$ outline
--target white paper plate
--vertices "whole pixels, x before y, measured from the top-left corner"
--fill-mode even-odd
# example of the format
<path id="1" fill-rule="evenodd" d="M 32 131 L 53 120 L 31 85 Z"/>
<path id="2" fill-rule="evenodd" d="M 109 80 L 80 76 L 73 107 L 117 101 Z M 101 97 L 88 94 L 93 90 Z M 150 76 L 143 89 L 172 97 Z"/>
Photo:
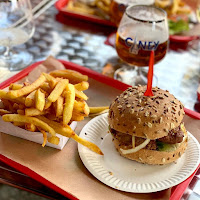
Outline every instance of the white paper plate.
<path id="1" fill-rule="evenodd" d="M 122 191 L 138 193 L 146 193 L 160 191 L 169 188 L 178 184 L 182 182 L 190 176 L 197 168 L 200 162 L 200 147 L 198 142 L 189 132 L 188 134 L 189 138 L 188 145 L 186 152 L 174 163 L 163 165 L 154 166 L 138 163 L 134 161 L 125 158 L 119 155 L 112 142 L 111 134 L 108 133 L 108 127 L 107 114 L 104 114 L 91 120 L 82 130 L 80 134 L 81 137 L 94 143 L 98 145 L 101 149 L 105 156 L 101 156 L 93 152 L 80 144 L 78 144 L 78 148 L 79 154 L 84 164 L 89 171 L 99 180 L 105 184 L 111 187 Z"/>

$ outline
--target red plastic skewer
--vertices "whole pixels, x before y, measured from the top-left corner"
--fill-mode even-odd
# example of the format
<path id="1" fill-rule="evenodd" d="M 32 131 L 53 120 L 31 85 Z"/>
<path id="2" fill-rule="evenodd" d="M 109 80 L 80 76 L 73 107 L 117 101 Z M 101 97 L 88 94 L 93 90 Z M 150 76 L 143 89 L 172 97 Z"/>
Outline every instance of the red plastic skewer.
<path id="1" fill-rule="evenodd" d="M 154 96 L 153 92 L 152 91 L 153 74 L 154 60 L 154 51 L 151 51 L 149 65 L 148 75 L 147 78 L 148 78 L 147 89 L 145 93 L 143 94 L 146 96 Z"/>

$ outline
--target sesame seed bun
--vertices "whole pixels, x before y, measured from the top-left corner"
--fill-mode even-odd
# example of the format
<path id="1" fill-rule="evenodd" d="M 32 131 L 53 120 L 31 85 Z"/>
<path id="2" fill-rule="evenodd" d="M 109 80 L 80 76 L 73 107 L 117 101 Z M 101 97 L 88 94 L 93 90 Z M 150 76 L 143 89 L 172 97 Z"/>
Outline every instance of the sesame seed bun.
<path id="1" fill-rule="evenodd" d="M 178 127 L 181 123 L 183 119 L 184 115 L 184 109 L 182 103 L 178 100 L 171 94 L 169 92 L 156 87 L 152 89 L 154 96 L 150 97 L 143 96 L 146 90 L 146 86 L 136 86 L 127 89 L 119 96 L 114 100 L 110 106 L 108 119 L 110 127 L 115 130 L 124 133 L 132 135 L 139 137 L 146 138 L 153 140 L 167 136 L 169 131 L 173 129 Z"/>

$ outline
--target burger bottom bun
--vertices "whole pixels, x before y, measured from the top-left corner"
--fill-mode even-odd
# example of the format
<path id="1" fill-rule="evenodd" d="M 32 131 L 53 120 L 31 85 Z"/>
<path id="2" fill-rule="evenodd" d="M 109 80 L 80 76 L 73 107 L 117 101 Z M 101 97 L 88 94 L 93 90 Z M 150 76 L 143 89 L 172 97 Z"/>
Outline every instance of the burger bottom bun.
<path id="1" fill-rule="evenodd" d="M 171 163 L 175 161 L 179 158 L 181 157 L 181 156 L 185 151 L 187 147 L 188 139 L 188 138 L 185 139 L 175 151 L 168 152 L 152 150 L 144 149 L 142 149 L 134 153 L 126 154 L 122 154 L 122 152 L 120 150 L 121 147 L 120 146 L 119 141 L 114 138 L 113 138 L 114 139 L 113 141 L 116 149 L 117 149 L 121 156 L 122 156 L 131 160 L 134 160 L 141 163 L 153 165 L 163 165 Z"/>

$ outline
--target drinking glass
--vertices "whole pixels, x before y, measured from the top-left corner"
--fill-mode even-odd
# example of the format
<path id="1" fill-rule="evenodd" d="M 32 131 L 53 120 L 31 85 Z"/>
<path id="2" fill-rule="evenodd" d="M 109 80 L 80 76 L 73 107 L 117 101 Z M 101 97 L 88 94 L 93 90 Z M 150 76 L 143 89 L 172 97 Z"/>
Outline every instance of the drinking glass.
<path id="1" fill-rule="evenodd" d="M 5 0 L 0 2 L 0 46 L 5 47 L 5 52 L 0 57 L 0 67 L 8 68 L 11 71 L 19 70 L 24 68 L 30 64 L 32 60 L 32 55 L 25 51 L 19 50 L 13 50 L 12 47 L 22 44 L 29 40 L 33 35 L 35 28 L 33 21 L 32 11 L 31 4 L 29 0 Z"/>
<path id="2" fill-rule="evenodd" d="M 142 67 L 148 66 L 150 57 L 151 51 L 154 51 L 154 63 L 157 63 L 164 58 L 167 52 L 168 46 L 169 33 L 167 19 L 167 15 L 165 11 L 159 8 L 153 6 L 139 5 L 128 7 L 125 12 L 119 25 L 116 38 L 116 50 L 120 58 L 126 63 L 129 64 L 119 69 L 115 73 L 115 78 L 120 79 L 121 76 L 126 74 L 130 81 L 128 84 L 133 85 L 146 84 L 146 77 L 144 77 L 142 71 Z"/>

